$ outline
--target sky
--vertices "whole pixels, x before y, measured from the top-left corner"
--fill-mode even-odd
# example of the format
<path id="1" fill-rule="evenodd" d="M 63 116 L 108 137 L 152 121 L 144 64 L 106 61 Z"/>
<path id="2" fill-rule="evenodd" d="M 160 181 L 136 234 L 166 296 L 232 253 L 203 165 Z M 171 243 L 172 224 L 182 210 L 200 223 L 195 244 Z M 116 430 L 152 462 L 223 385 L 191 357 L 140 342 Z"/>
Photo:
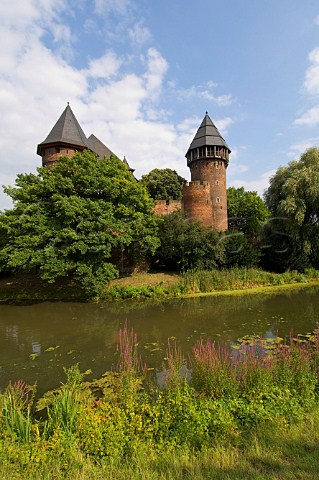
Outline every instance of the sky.
<path id="1" fill-rule="evenodd" d="M 155 168 L 172 168 L 185 178 L 191 179 L 184 156 L 207 110 L 232 151 L 227 172 L 227 185 L 255 191 L 262 195 L 277 168 L 299 157 L 307 148 L 319 145 L 319 0 L 164 0 L 11 0 L 0 3 L 0 156 L 0 185 L 13 185 L 18 173 L 35 172 L 41 164 L 41 157 L 36 154 L 37 145 L 44 140 L 65 108 L 68 102 L 87 136 L 93 133 L 121 159 L 125 156 L 138 178 Z M 11 207 L 11 199 L 0 191 L 0 211 Z"/>

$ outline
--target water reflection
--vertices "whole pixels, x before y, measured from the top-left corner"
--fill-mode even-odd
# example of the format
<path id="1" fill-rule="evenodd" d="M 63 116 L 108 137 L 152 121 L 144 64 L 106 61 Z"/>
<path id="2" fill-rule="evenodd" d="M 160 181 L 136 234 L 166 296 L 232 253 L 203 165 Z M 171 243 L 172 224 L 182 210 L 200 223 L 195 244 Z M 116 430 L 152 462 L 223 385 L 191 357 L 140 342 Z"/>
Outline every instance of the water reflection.
<path id="1" fill-rule="evenodd" d="M 0 305 L 0 388 L 10 381 L 22 378 L 31 383 L 38 382 L 40 391 L 57 386 L 64 377 L 63 368 L 79 363 L 81 371 L 92 369 L 93 376 L 97 377 L 116 364 L 116 347 L 118 331 L 126 323 L 137 332 L 143 357 L 149 367 L 160 367 L 165 354 L 168 338 L 176 339 L 186 356 L 199 338 L 208 338 L 221 342 L 231 343 L 244 335 L 281 336 L 314 330 L 319 316 L 319 288 L 310 288 L 305 290 L 288 292 L 272 295 L 253 295 L 238 297 L 205 297 L 189 299 L 176 299 L 164 302 L 153 302 L 145 304 L 127 303 L 84 304 L 76 303 L 49 302 L 25 306 Z"/>

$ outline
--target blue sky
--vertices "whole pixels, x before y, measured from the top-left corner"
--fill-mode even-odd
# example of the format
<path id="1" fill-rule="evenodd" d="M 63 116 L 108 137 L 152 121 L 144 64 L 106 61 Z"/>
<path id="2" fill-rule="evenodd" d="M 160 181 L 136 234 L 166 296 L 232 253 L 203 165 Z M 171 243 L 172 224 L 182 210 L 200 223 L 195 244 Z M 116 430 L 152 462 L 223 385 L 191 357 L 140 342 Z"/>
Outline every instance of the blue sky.
<path id="1" fill-rule="evenodd" d="M 42 161 L 36 154 L 36 146 L 46 137 L 68 102 L 88 137 L 92 132 L 122 159 L 125 155 L 139 177 L 154 168 L 173 168 L 188 180 L 189 174 L 184 156 L 206 111 L 220 130 L 232 150 L 227 178 L 228 186 L 244 187 L 262 193 L 267 186 L 269 178 L 279 166 L 299 157 L 306 148 L 319 145 L 319 5 L 317 0 L 196 0 L 14 0 L 0 4 L 0 109 L 2 116 L 0 124 L 0 184 L 13 185 L 17 173 L 35 171 Z M 0 192 L 0 209 L 11 207 L 10 200 Z"/>

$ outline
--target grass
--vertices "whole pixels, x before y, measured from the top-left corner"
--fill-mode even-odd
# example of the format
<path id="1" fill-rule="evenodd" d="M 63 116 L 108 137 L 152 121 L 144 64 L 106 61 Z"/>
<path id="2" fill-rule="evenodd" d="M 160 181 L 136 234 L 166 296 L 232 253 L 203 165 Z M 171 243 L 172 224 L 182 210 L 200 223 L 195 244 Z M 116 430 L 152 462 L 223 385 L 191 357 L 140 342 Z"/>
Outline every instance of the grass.
<path id="1" fill-rule="evenodd" d="M 149 299 L 147 298 L 161 299 L 179 296 L 180 297 L 212 295 L 236 295 L 248 293 L 260 293 L 304 286 L 319 285 L 319 271 L 312 269 L 307 270 L 303 273 L 295 271 L 290 271 L 279 274 L 251 268 L 233 268 L 226 270 L 200 270 L 188 271 L 183 274 L 171 272 L 161 272 L 139 273 L 119 278 L 110 282 L 100 300 Z M 61 279 L 54 284 L 49 284 L 34 275 L 18 275 L 0 278 L 0 302 L 62 300 L 77 301 L 86 301 L 85 294 L 68 278 Z"/>
<path id="2" fill-rule="evenodd" d="M 60 388 L 47 394 L 35 404 L 33 392 L 21 381 L 8 387 L 0 396 L 0 478 L 5 479 L 98 479 L 172 479 L 285 480 L 299 479 L 306 480 L 319 479 L 318 453 L 319 437 L 319 331 L 300 339 L 276 339 L 268 350 L 262 339 L 247 339 L 231 351 L 211 342 L 198 342 L 186 364 L 192 368 L 192 378 L 186 383 L 185 359 L 178 345 L 169 343 L 164 367 L 166 380 L 165 388 L 158 388 L 155 379 L 140 361 L 136 335 L 125 327 L 119 334 L 119 345 L 117 350 L 118 370 L 91 382 L 84 382 L 77 365 L 66 371 L 67 380 Z"/>

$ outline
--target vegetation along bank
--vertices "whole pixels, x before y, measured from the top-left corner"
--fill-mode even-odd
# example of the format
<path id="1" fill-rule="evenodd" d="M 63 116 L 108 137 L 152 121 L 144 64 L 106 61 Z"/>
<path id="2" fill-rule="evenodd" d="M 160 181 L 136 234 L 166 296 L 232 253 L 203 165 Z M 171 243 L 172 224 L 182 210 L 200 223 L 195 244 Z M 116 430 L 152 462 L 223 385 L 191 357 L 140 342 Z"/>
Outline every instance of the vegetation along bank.
<path id="1" fill-rule="evenodd" d="M 138 340 L 133 332 L 125 328 L 119 332 L 116 371 L 106 373 L 100 378 L 87 383 L 76 365 L 66 371 L 66 381 L 59 389 L 49 392 L 35 401 L 35 388 L 28 386 L 22 381 L 10 384 L 0 395 L 0 478 L 21 479 L 97 479 L 156 478 L 181 479 L 265 479 L 282 480 L 294 478 L 317 479 L 319 471 L 317 459 L 319 398 L 319 337 L 318 332 L 284 340 L 280 338 L 264 340 L 257 338 L 247 339 L 230 349 L 202 340 L 195 345 L 190 356 L 186 359 L 177 345 L 169 341 L 163 365 L 164 386 L 158 386 L 154 372 L 141 362 L 138 350 Z"/>
<path id="2" fill-rule="evenodd" d="M 39 285 L 27 297 L 31 299 L 62 298 L 74 299 L 125 298 L 185 294 L 298 282 L 313 280 L 314 270 L 319 268 L 319 244 L 317 207 L 319 202 L 319 148 L 310 148 L 299 159 L 280 168 L 271 179 L 264 201 L 254 192 L 247 192 L 242 188 L 229 188 L 227 192 L 228 230 L 221 232 L 186 218 L 180 210 L 158 217 L 154 212 L 156 198 L 180 199 L 182 181 L 176 172 L 159 171 L 137 182 L 127 166 L 116 157 L 100 159 L 91 151 L 76 152 L 72 158 L 62 157 L 50 168 L 39 168 L 37 174 L 19 174 L 14 187 L 6 187 L 5 191 L 13 200 L 13 208 L 0 213 L 0 271 L 1 277 L 0 294 L 2 299 L 17 295 L 22 298 L 29 287 L 18 288 L 16 278 L 24 276 L 27 285 Z M 131 285 L 123 288 L 122 283 L 113 283 L 117 279 L 138 271 L 176 272 L 180 276 L 175 286 L 162 284 Z M 10 282 L 17 287 L 6 295 Z M 166 186 L 169 177 L 172 189 Z"/>

